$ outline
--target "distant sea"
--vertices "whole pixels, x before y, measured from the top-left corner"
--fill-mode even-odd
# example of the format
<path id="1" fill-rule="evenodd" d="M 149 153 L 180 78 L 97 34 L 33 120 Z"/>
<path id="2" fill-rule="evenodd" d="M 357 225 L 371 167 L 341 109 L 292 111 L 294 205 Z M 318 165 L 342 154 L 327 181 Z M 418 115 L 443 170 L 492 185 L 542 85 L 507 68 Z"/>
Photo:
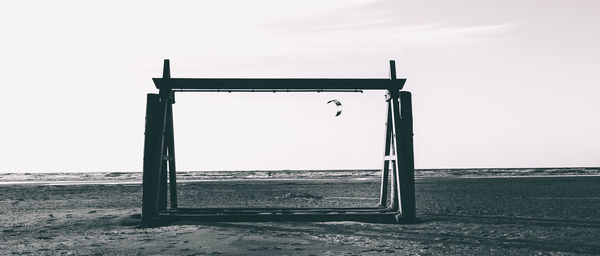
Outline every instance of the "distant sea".
<path id="1" fill-rule="evenodd" d="M 177 182 L 183 182 L 216 181 L 256 179 L 271 180 L 295 180 L 299 179 L 308 180 L 312 179 L 327 180 L 365 180 L 380 179 L 381 170 L 291 170 L 265 171 L 255 170 L 253 171 L 177 171 Z M 0 185 L 21 184 L 60 185 L 101 184 L 140 184 L 142 180 L 142 172 L 55 172 L 53 173 L 0 173 Z M 414 174 L 417 179 L 429 177 L 481 178 L 531 177 L 585 176 L 600 176 L 600 167 L 583 167 L 579 168 L 485 168 L 463 169 L 417 169 Z"/>

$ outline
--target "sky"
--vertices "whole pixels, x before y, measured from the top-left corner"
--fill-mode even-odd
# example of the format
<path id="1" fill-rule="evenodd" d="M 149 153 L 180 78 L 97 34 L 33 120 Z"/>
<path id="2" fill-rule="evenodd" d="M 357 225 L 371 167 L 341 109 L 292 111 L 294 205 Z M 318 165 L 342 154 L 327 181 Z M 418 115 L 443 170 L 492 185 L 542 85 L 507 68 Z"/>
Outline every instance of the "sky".
<path id="1" fill-rule="evenodd" d="M 163 59 L 171 59 L 171 77 L 280 77 L 389 78 L 389 60 L 396 60 L 398 77 L 407 79 L 405 89 L 413 93 L 415 168 L 537 167 L 600 166 L 600 90 L 597 79 L 600 68 L 600 18 L 598 1 L 493 0 L 489 1 L 310 0 L 296 1 L 59 1 L 3 1 L 0 5 L 0 74 L 2 78 L 0 172 L 119 171 L 141 171 L 143 155 L 145 94 L 157 92 L 150 78 L 161 76 Z M 174 106 L 176 147 L 178 170 L 333 169 L 382 168 L 385 115 L 384 91 L 361 93 L 213 93 L 177 94 L 177 102 Z M 326 103 L 332 99 L 340 99 L 344 108 L 342 115 L 335 117 L 336 107 Z"/>

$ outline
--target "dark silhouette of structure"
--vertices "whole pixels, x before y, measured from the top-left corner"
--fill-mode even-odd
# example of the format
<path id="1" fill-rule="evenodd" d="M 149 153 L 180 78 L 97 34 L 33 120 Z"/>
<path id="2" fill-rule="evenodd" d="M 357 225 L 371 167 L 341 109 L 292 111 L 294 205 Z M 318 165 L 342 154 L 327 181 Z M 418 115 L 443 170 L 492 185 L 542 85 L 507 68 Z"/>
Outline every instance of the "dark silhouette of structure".
<path id="1" fill-rule="evenodd" d="M 164 60 L 163 74 L 162 78 L 152 78 L 159 93 L 147 95 L 144 153 L 142 211 L 142 223 L 147 225 L 178 220 L 209 221 L 337 221 L 348 220 L 369 222 L 402 223 L 414 221 L 415 216 L 414 168 L 411 94 L 407 91 L 401 91 L 407 79 L 396 79 L 395 61 L 390 61 L 390 79 L 231 79 L 209 78 L 171 78 L 169 60 Z M 357 92 L 364 90 L 387 90 L 387 115 L 384 164 L 381 180 L 380 202 L 377 206 L 357 208 L 178 208 L 172 106 L 175 102 L 175 92 L 323 92 L 327 91 L 342 92 Z M 170 207 L 166 206 L 169 193 Z"/>

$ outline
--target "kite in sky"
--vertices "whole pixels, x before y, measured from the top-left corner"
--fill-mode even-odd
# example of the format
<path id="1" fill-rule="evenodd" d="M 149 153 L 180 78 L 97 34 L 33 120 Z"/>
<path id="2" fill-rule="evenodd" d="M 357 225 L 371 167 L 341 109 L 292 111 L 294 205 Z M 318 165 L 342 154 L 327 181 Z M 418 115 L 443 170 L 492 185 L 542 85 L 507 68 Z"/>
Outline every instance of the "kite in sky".
<path id="1" fill-rule="evenodd" d="M 332 103 L 332 102 L 336 104 L 337 108 L 337 112 L 335 116 L 339 116 L 342 112 L 343 108 L 341 102 L 337 100 L 334 99 L 329 101 L 328 100 L 327 104 Z"/>

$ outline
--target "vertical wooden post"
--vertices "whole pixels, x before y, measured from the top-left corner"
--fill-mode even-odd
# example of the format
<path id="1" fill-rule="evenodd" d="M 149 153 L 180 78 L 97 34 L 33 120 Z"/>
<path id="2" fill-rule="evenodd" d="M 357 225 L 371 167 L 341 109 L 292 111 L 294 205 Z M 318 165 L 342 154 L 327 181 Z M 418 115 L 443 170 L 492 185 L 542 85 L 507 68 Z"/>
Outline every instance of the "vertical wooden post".
<path id="1" fill-rule="evenodd" d="M 158 161 L 157 168 L 158 166 L 157 174 L 158 176 L 157 181 L 158 183 L 156 187 L 157 194 L 156 207 L 157 211 L 167 211 L 167 163 L 166 159 L 167 155 L 166 143 L 165 142 L 167 114 L 168 107 L 171 103 L 170 99 L 173 93 L 172 89 L 168 88 L 162 88 L 159 92 L 160 108 L 157 115 L 158 122 L 157 127 L 158 131 L 156 140 L 159 142 L 160 148 L 156 150 L 159 152 L 156 160 Z M 170 70 L 169 59 L 164 59 L 163 78 L 170 78 Z"/>
<path id="2" fill-rule="evenodd" d="M 400 111 L 399 92 L 395 92 L 395 95 L 392 96 L 392 110 L 394 122 L 394 131 L 396 136 L 395 145 L 396 152 L 397 182 L 398 195 L 400 199 L 400 212 L 403 218 L 408 219 L 415 219 L 414 176 L 414 167 L 411 160 L 412 156 L 412 143 L 409 144 L 407 140 L 408 133 L 406 130 L 412 126 L 412 121 L 408 115 L 406 115 L 407 120 L 402 121 L 402 116 Z M 406 107 L 404 111 L 410 110 L 410 107 Z M 411 123 L 410 127 L 407 126 L 407 123 Z M 412 130 L 410 133 L 412 139 Z"/>
<path id="3" fill-rule="evenodd" d="M 163 78 L 171 78 L 170 73 L 170 60 L 168 59 L 164 59 L 163 68 Z"/>
<path id="4" fill-rule="evenodd" d="M 177 208 L 178 206 L 177 194 L 176 173 L 175 157 L 174 140 L 173 115 L 173 111 L 172 107 L 173 102 L 171 102 L 168 107 L 167 112 L 167 120 L 166 135 L 168 154 L 169 168 L 169 177 L 170 199 L 170 204 L 173 209 Z"/>
<path id="5" fill-rule="evenodd" d="M 142 224 L 150 224 L 157 215 L 156 201 L 157 199 L 156 188 L 158 184 L 157 179 L 157 172 L 158 168 L 156 159 L 161 156 L 156 154 L 157 148 L 161 147 L 159 141 L 155 139 L 159 136 L 157 126 L 157 120 L 160 107 L 159 94 L 148 94 L 147 97 L 146 113 L 145 130 L 144 153 L 143 162 L 143 173 L 142 216 Z"/>
<path id="6" fill-rule="evenodd" d="M 157 147 L 153 149 L 156 151 L 152 153 L 154 157 L 153 161 L 156 161 L 155 167 L 156 169 L 154 173 L 155 174 L 157 185 L 152 189 L 156 190 L 156 198 L 155 202 L 157 211 L 162 211 L 166 210 L 166 173 L 164 157 L 165 147 L 165 136 L 166 107 L 164 93 L 162 89 L 159 95 L 159 100 L 158 107 L 156 115 L 155 132 L 154 137 L 151 139 L 156 140 Z"/>
<path id="7" fill-rule="evenodd" d="M 407 91 L 401 91 L 399 97 L 400 97 L 401 113 L 401 118 L 403 149 L 403 154 L 405 157 L 404 168 L 400 168 L 401 172 L 402 182 L 401 186 L 404 199 L 403 206 L 403 217 L 410 219 L 414 219 L 416 216 L 416 201 L 415 194 L 414 171 L 414 160 L 413 137 L 412 105 L 411 98 L 411 93 Z"/>
<path id="8" fill-rule="evenodd" d="M 388 101 L 387 106 L 387 112 L 385 134 L 385 141 L 384 156 L 382 174 L 381 181 L 380 198 L 379 205 L 384 207 L 387 206 L 389 175 L 389 164 L 390 160 L 387 158 L 390 154 L 390 145 L 392 138 L 392 116 L 390 104 Z"/>

